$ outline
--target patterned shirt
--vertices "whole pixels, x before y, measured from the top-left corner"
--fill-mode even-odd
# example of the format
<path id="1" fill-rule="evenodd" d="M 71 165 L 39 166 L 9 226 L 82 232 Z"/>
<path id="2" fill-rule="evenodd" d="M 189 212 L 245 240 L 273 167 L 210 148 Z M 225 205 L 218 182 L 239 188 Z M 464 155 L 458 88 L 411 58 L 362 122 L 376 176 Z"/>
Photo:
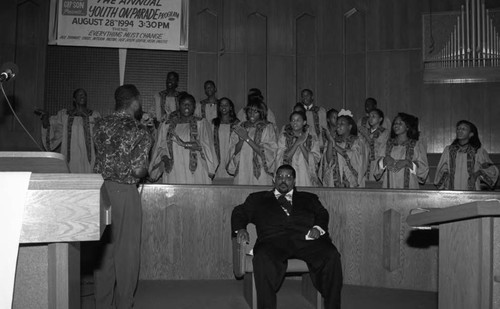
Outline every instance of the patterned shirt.
<path id="1" fill-rule="evenodd" d="M 140 180 L 132 175 L 134 169 L 143 167 L 147 168 L 148 160 L 148 155 L 153 143 L 153 139 L 146 129 L 144 128 L 131 116 L 121 111 L 96 120 L 93 137 L 95 145 L 96 159 L 94 171 L 101 174 L 105 180 L 109 180 L 125 184 L 135 184 Z"/>

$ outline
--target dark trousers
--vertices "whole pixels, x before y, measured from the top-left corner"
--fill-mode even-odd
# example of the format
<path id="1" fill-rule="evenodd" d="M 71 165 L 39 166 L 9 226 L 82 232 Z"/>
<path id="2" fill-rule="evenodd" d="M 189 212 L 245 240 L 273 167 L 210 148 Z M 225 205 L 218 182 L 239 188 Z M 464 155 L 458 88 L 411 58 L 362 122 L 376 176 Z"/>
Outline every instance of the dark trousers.
<path id="1" fill-rule="evenodd" d="M 257 294 L 257 309 L 275 309 L 277 305 L 276 300 L 276 293 L 280 288 L 286 274 L 287 260 L 291 258 L 303 260 L 307 263 L 313 284 L 325 299 L 325 309 L 339 309 L 341 302 L 342 274 L 340 255 L 338 251 L 328 238 L 322 238 L 314 241 L 301 242 L 299 247 L 290 241 L 282 241 L 259 243 L 254 250 L 253 262 L 255 282 Z"/>
<path id="2" fill-rule="evenodd" d="M 140 248 L 142 217 L 142 207 L 139 193 L 135 185 L 120 184 L 115 182 L 105 181 L 104 185 L 110 198 L 112 215 L 112 223 L 107 228 L 103 236 L 101 256 L 98 267 L 94 272 L 96 309 L 107 308 L 132 308 L 134 303 L 134 296 L 137 285 L 140 265 Z"/>

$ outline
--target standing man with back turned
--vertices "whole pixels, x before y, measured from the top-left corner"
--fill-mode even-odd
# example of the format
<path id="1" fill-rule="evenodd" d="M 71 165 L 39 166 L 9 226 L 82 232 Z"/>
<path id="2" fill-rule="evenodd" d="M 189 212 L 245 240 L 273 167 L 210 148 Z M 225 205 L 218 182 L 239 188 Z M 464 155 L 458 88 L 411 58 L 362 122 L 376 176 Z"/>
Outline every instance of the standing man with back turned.
<path id="1" fill-rule="evenodd" d="M 263 191 L 250 194 L 243 204 L 234 208 L 231 219 L 232 230 L 236 233 L 238 243 L 249 240 L 249 235 L 245 227 L 250 223 L 255 224 L 257 232 L 257 240 L 253 250 L 254 254 L 253 263 L 256 289 L 257 293 L 257 308 L 262 309 L 276 309 L 276 293 L 282 284 L 286 271 L 288 259 L 293 258 L 304 260 L 309 267 L 310 275 L 314 285 L 325 299 L 325 309 L 340 309 L 340 302 L 342 283 L 342 272 L 340 254 L 332 243 L 328 233 L 328 227 L 329 215 L 315 194 L 297 191 L 295 187 L 296 172 L 291 165 L 281 165 L 276 172 L 273 191 Z"/>
<path id="2" fill-rule="evenodd" d="M 103 250 L 99 268 L 94 272 L 96 308 L 119 308 L 132 308 L 139 274 L 140 246 L 142 219 L 142 208 L 140 196 L 137 189 L 137 184 L 139 180 L 147 175 L 148 161 L 148 155 L 153 143 L 153 139 L 143 125 L 138 122 L 142 115 L 142 109 L 139 97 L 140 93 L 134 85 L 124 85 L 117 88 L 115 92 L 115 112 L 101 119 L 96 123 L 94 137 L 96 156 L 95 172 L 102 174 L 105 181 L 103 185 L 109 196 L 112 207 L 112 224 L 106 231 L 110 237 L 109 241 L 103 244 Z"/>

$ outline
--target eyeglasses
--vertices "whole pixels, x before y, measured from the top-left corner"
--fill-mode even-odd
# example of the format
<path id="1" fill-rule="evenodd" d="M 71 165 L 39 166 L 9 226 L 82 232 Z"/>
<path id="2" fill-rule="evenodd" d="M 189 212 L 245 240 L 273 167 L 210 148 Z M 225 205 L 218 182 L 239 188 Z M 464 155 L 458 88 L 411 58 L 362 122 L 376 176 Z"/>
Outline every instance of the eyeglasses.
<path id="1" fill-rule="evenodd" d="M 287 174 L 278 174 L 280 175 L 276 175 L 275 178 L 278 179 L 284 179 L 288 180 L 290 179 L 294 179 L 293 175 Z"/>

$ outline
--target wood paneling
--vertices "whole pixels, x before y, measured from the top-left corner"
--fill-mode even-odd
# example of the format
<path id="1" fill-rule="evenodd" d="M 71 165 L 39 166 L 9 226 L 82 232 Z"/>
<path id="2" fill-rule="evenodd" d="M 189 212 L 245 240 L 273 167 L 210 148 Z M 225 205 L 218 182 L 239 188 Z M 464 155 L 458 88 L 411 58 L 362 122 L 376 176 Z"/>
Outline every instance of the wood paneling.
<path id="1" fill-rule="evenodd" d="M 288 115 L 292 107 L 298 101 L 298 93 L 301 88 L 311 88 L 315 93 L 316 101 L 324 102 L 338 101 L 342 94 L 336 91 L 343 88 L 342 73 L 326 65 L 332 63 L 339 67 L 337 51 L 341 50 L 337 37 L 332 33 L 333 29 L 340 30 L 342 25 L 333 17 L 335 12 L 323 8 L 340 8 L 340 3 L 323 0 L 309 1 L 303 0 L 283 1 L 267 1 L 263 0 L 251 1 L 236 1 L 220 0 L 219 4 L 215 1 L 205 1 L 199 0 L 190 2 L 191 16 L 195 16 L 201 10 L 208 8 L 216 13 L 222 21 L 218 23 L 222 35 L 219 42 L 222 52 L 218 54 L 219 72 L 209 72 L 198 64 L 200 51 L 196 36 L 190 36 L 189 67 L 189 92 L 200 93 L 203 86 L 198 76 L 219 74 L 211 78 L 219 82 L 218 97 L 227 96 L 233 99 L 238 109 L 244 106 L 248 88 L 256 87 L 262 90 L 266 103 L 276 113 L 279 127 L 288 122 Z M 190 24 L 190 33 L 196 33 L 201 25 L 197 20 Z"/>
<path id="2" fill-rule="evenodd" d="M 105 216 L 104 205 L 100 206 L 100 191 L 103 181 L 101 176 L 96 174 L 32 174 L 29 189 L 26 195 L 26 200 L 20 239 L 20 243 L 27 244 L 27 243 L 89 241 L 100 239 L 105 226 L 101 218 Z"/>
<path id="3" fill-rule="evenodd" d="M 458 10 L 463 0 L 432 1 L 408 0 L 350 0 L 336 1 L 320 0 L 266 1 L 192 0 L 192 15 L 206 8 L 217 13 L 223 21 L 218 23 L 222 36 L 220 43 L 224 51 L 219 57 L 219 75 L 200 66 L 197 56 L 190 56 L 190 90 L 196 93 L 202 93 L 202 80 L 197 76 L 211 76 L 220 83 L 219 96 L 228 96 L 234 100 L 238 108 L 245 104 L 245 95 L 249 87 L 260 87 L 264 92 L 267 103 L 278 116 L 279 127 L 288 121 L 287 117 L 302 88 L 311 88 L 315 93 L 316 102 L 320 105 L 339 109 L 345 106 L 353 111 L 356 117 L 363 116 L 364 100 L 367 96 L 375 97 L 384 113 L 392 120 L 397 112 L 405 112 L 416 115 L 420 120 L 421 137 L 427 142 L 429 153 L 440 153 L 455 137 L 455 123 L 461 119 L 469 119 L 477 124 L 485 148 L 491 153 L 500 152 L 500 122 L 496 121 L 500 112 L 500 106 L 494 102 L 500 94 L 499 83 L 472 85 L 424 85 L 422 79 L 423 74 L 421 45 L 422 39 L 421 13 Z M 355 7 L 359 11 L 346 20 L 346 56 L 342 42 L 344 13 Z M 251 14 L 260 14 L 265 17 L 266 31 L 262 20 L 249 27 Z M 191 54 L 197 54 L 199 43 L 194 35 L 190 43 Z M 194 34 L 199 30 L 200 23 L 194 20 L 190 26 Z M 499 7 L 498 1 L 487 1 L 487 8 Z"/>
<path id="4" fill-rule="evenodd" d="M 267 98 L 267 78 L 268 74 L 267 69 L 268 58 L 267 60 L 268 50 L 268 21 L 267 16 L 259 12 L 253 12 L 247 16 L 246 29 L 247 27 L 246 35 L 247 39 L 246 44 L 246 89 L 257 88 L 261 90 L 264 98 Z"/>
<path id="5" fill-rule="evenodd" d="M 20 245 L 16 271 L 13 304 L 12 308 L 49 308 L 49 294 L 48 279 L 49 275 L 48 262 L 48 244 L 42 244 L 38 245 Z"/>
<path id="6" fill-rule="evenodd" d="M 487 213 L 479 212 L 480 217 L 470 218 L 465 217 L 458 221 L 438 222 L 440 231 L 439 262 L 439 308 L 448 309 L 457 309 L 477 308 L 494 309 L 500 300 L 494 277 L 495 261 L 499 259 L 495 254 L 495 242 L 494 235 L 499 233 L 493 229 L 499 227 L 498 208 L 496 206 L 490 218 Z"/>
<path id="7" fill-rule="evenodd" d="M 493 262 L 493 270 L 492 268 L 493 280 L 492 295 L 493 299 L 492 308 L 500 308 L 500 259 L 494 259 Z M 493 235 L 493 245 L 492 243 L 493 256 L 500 256 L 500 241 L 498 241 L 500 238 L 500 220 L 496 219 L 498 220 L 494 220 Z"/>
<path id="8" fill-rule="evenodd" d="M 195 83 L 202 86 L 193 93 L 198 100 L 200 100 L 205 97 L 203 87 L 205 80 L 213 80 L 217 85 L 219 72 L 218 58 L 219 38 L 219 24 L 220 20 L 219 15 L 219 10 L 215 10 L 210 8 L 206 8 L 196 13 L 195 16 L 199 31 L 193 32 L 195 44 L 194 49 L 198 51 L 196 55 L 194 66 L 195 66 L 194 76 L 189 76 Z"/>
<path id="9" fill-rule="evenodd" d="M 384 267 L 389 271 L 393 271 L 400 267 L 400 237 L 399 232 L 401 229 L 401 214 L 393 209 L 389 209 L 383 213 L 383 249 Z"/>
<path id="10" fill-rule="evenodd" d="M 316 17 L 310 14 L 304 13 L 295 20 L 296 36 L 296 56 L 296 94 L 297 98 L 300 98 L 301 91 L 306 88 L 311 90 L 316 94 L 317 74 L 317 67 L 316 63 L 317 59 L 317 36 Z"/>
<path id="11" fill-rule="evenodd" d="M 345 87 L 345 107 L 353 112 L 354 119 L 358 119 L 364 115 L 364 102 L 366 98 L 366 55 L 362 53 L 356 54 L 349 54 L 345 56 L 346 71 L 344 79 Z"/>
<path id="12" fill-rule="evenodd" d="M 219 65 L 220 75 L 219 82 L 217 86 L 218 90 L 219 98 L 226 96 L 232 100 L 235 105 L 235 109 L 238 111 L 246 105 L 246 96 L 247 92 L 246 85 L 246 57 L 244 53 L 231 53 L 225 52 L 219 59 Z"/>
<path id="13" fill-rule="evenodd" d="M 271 55 L 269 58 L 269 74 L 268 85 L 269 93 L 268 98 L 269 106 L 275 111 L 278 127 L 281 128 L 280 124 L 288 123 L 290 114 L 293 106 L 297 103 L 296 99 L 297 99 L 293 90 L 295 83 L 294 69 L 295 59 L 293 55 L 288 56 L 280 55 Z"/>
<path id="14" fill-rule="evenodd" d="M 499 216 L 498 200 L 479 203 L 471 203 L 417 214 L 409 218 L 408 224 L 439 225 L 439 308 L 448 309 L 460 309 L 477 308 L 494 309 L 493 303 L 500 301 L 493 298 L 494 276 L 494 261 L 499 259 L 495 254 L 495 229 L 500 221 Z"/>
<path id="15" fill-rule="evenodd" d="M 368 8 L 368 50 L 382 50 L 405 49 L 420 48 L 422 40 L 421 25 L 421 15 L 427 2 L 418 0 L 374 0 L 368 1 L 363 1 Z M 432 1 L 433 4 L 442 1 Z M 354 2 L 348 0 L 345 2 Z"/>
<path id="16" fill-rule="evenodd" d="M 80 243 L 73 244 L 67 243 L 52 243 L 48 245 L 48 274 L 49 304 L 48 308 L 56 308 L 60 309 L 73 308 L 80 308 L 81 303 L 80 292 Z"/>
<path id="17" fill-rule="evenodd" d="M 412 209 L 422 207 L 435 207 L 440 208 L 460 204 L 471 201 L 499 198 L 498 193 L 431 191 L 323 189 L 316 188 L 308 190 L 317 194 L 325 207 L 329 210 L 330 220 L 329 231 L 342 256 L 344 275 L 344 282 L 348 284 L 433 291 L 437 290 L 437 233 L 426 231 L 412 231 L 406 223 L 406 218 Z M 141 270 L 141 279 L 233 279 L 232 267 L 230 217 L 233 207 L 243 202 L 249 193 L 267 189 L 266 187 L 226 186 L 189 186 L 147 185 L 142 189 L 143 219 Z M 395 218 L 399 218 L 400 229 L 392 236 L 389 247 L 393 261 L 400 261 L 397 267 L 387 270 L 384 266 L 384 214 L 388 210 L 401 215 L 393 217 L 392 227 L 398 227 Z M 395 239 L 399 239 L 399 243 L 395 243 Z"/>
<path id="18" fill-rule="evenodd" d="M 418 101 L 419 96 L 412 96 L 410 91 L 418 86 L 411 83 L 419 76 L 420 72 L 413 70 L 410 64 L 417 62 L 420 57 L 419 51 L 415 50 L 413 51 L 370 52 L 368 54 L 368 96 L 376 98 L 378 102 L 378 107 L 383 110 L 386 115 L 393 119 L 398 112 L 405 112 L 413 114 L 422 118 L 422 108 Z"/>
<path id="19" fill-rule="evenodd" d="M 343 73 L 343 55 L 340 53 L 326 53 L 318 55 L 318 63 L 322 64 L 318 66 L 318 70 L 317 91 L 315 94 L 315 101 L 321 106 L 325 107 L 325 109 L 335 108 L 339 111 L 343 106 L 343 86 L 344 82 Z"/>

